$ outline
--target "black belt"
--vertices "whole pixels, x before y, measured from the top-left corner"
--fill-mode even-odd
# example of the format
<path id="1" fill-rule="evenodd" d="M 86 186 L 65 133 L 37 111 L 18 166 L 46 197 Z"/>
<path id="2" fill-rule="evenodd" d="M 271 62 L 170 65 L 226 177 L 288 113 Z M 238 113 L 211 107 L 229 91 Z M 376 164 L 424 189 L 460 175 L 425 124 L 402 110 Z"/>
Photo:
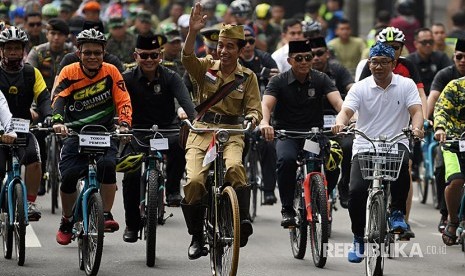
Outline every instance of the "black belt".
<path id="1" fill-rule="evenodd" d="M 220 124 L 226 124 L 235 125 L 240 124 L 239 120 L 239 116 L 225 115 L 215 113 L 211 112 L 207 112 L 201 117 L 199 121 L 207 123 Z"/>

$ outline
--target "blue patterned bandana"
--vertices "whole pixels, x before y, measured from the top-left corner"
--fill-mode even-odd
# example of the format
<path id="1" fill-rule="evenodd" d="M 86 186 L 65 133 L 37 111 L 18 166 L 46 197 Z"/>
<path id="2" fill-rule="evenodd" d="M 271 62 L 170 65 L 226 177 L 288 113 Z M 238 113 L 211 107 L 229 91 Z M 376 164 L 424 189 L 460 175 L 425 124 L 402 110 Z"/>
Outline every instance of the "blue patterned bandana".
<path id="1" fill-rule="evenodd" d="M 370 58 L 374 56 L 384 56 L 394 59 L 395 54 L 395 50 L 391 46 L 384 43 L 378 41 L 377 43 L 370 48 L 369 56 Z"/>

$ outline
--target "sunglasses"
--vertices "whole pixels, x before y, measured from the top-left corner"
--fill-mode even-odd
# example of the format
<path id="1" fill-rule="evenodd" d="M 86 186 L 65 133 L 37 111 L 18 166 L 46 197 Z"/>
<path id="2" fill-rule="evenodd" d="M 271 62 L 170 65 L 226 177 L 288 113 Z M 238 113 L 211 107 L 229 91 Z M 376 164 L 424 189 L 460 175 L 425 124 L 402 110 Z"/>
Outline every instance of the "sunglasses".
<path id="1" fill-rule="evenodd" d="M 320 50 L 316 51 L 312 51 L 313 56 L 315 56 L 319 57 L 323 56 L 326 52 L 325 50 Z"/>
<path id="2" fill-rule="evenodd" d="M 305 61 L 309 62 L 310 61 L 314 58 L 313 57 L 311 54 L 309 54 L 304 56 L 302 55 L 297 55 L 293 57 L 290 58 L 292 58 L 297 62 L 302 62 L 305 58 Z"/>
<path id="3" fill-rule="evenodd" d="M 27 26 L 32 27 L 38 27 L 42 26 L 42 22 L 32 22 L 27 24 L 29 25 Z"/>
<path id="4" fill-rule="evenodd" d="M 382 61 L 374 60 L 370 60 L 370 65 L 374 67 L 380 66 L 382 67 L 386 67 L 393 61 L 391 60 L 380 60 Z"/>
<path id="5" fill-rule="evenodd" d="M 431 45 L 432 45 L 434 44 L 434 40 L 421 40 L 423 41 L 418 41 L 422 46 Z"/>
<path id="6" fill-rule="evenodd" d="M 255 43 L 255 39 L 251 38 L 249 39 L 244 40 L 249 44 L 252 45 L 256 44 Z"/>
<path id="7" fill-rule="evenodd" d="M 136 52 L 136 54 L 138 54 L 141 59 L 145 60 L 149 58 L 149 57 L 153 60 L 158 59 L 159 55 L 161 54 L 159 53 L 140 53 Z"/>
<path id="8" fill-rule="evenodd" d="M 103 55 L 103 51 L 95 50 L 97 51 L 95 51 L 86 50 L 82 52 L 83 55 L 87 57 L 89 57 L 93 55 L 97 57 Z"/>
<path id="9" fill-rule="evenodd" d="M 456 54 L 455 57 L 455 59 L 459 61 L 463 59 L 465 56 L 465 55 L 461 54 Z"/>

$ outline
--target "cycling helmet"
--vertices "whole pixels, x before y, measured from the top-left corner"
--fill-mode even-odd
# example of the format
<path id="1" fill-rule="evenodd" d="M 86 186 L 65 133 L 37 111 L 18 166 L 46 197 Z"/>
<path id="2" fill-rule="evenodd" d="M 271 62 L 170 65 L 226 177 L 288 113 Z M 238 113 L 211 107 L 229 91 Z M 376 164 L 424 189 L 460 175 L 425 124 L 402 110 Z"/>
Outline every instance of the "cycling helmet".
<path id="1" fill-rule="evenodd" d="M 250 2 L 247 0 L 234 0 L 230 5 L 231 13 L 234 15 L 239 16 L 246 17 L 251 14 L 252 10 L 252 8 Z"/>
<path id="2" fill-rule="evenodd" d="M 116 172 L 131 173 L 137 171 L 141 166 L 143 160 L 144 154 L 142 153 L 130 153 L 122 157 L 117 160 L 116 168 Z"/>
<path id="3" fill-rule="evenodd" d="M 256 6 L 254 12 L 254 17 L 255 19 L 266 20 L 271 18 L 271 7 L 270 5 L 266 3 L 263 3 Z"/>
<path id="4" fill-rule="evenodd" d="M 95 43 L 102 44 L 104 47 L 106 43 L 106 38 L 104 34 L 102 32 L 98 31 L 95 29 L 91 28 L 91 29 L 84 30 L 79 33 L 76 38 L 77 43 L 78 47 L 84 43 Z"/>
<path id="5" fill-rule="evenodd" d="M 325 164 L 325 169 L 329 171 L 333 171 L 339 167 L 341 163 L 343 158 L 343 154 L 342 149 L 338 143 L 336 141 L 330 140 L 330 147 Z"/>
<path id="6" fill-rule="evenodd" d="M 14 26 L 10 26 L 10 27 L 3 29 L 0 33 L 0 44 L 4 44 L 8 42 L 17 41 L 22 42 L 23 46 L 28 42 L 28 37 L 26 33 L 26 32 L 21 29 Z"/>
<path id="7" fill-rule="evenodd" d="M 378 34 L 378 41 L 383 42 L 399 42 L 403 44 L 405 41 L 405 36 L 403 32 L 397 28 L 393 27 L 388 27 L 384 29 Z"/>
<path id="8" fill-rule="evenodd" d="M 310 21 L 312 22 L 306 21 L 302 21 L 302 31 L 304 34 L 307 33 L 320 33 L 322 32 L 322 28 L 321 23 L 320 23 L 317 21 Z"/>
<path id="9" fill-rule="evenodd" d="M 49 4 L 45 4 L 42 8 L 42 15 L 48 17 L 52 18 L 53 17 L 57 17 L 59 13 L 59 11 L 57 7 L 54 4 L 50 3 Z"/>
<path id="10" fill-rule="evenodd" d="M 4 30 L 6 27 L 6 25 L 4 21 L 0 21 L 0 32 Z"/>

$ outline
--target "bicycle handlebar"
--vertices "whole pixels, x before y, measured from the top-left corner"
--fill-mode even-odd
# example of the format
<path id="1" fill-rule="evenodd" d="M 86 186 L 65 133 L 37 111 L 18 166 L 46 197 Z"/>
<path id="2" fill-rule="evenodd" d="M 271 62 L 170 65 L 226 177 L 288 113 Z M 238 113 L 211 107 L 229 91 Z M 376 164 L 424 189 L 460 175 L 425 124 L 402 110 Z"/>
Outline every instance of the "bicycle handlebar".
<path id="1" fill-rule="evenodd" d="M 252 124 L 249 120 L 245 129 L 237 129 L 217 128 L 197 128 L 193 126 L 191 122 L 187 119 L 186 119 L 182 121 L 182 124 L 186 124 L 189 128 L 191 130 L 195 133 L 206 133 L 213 132 L 226 131 L 230 133 L 237 134 L 243 134 L 250 131 L 252 126 Z"/>

